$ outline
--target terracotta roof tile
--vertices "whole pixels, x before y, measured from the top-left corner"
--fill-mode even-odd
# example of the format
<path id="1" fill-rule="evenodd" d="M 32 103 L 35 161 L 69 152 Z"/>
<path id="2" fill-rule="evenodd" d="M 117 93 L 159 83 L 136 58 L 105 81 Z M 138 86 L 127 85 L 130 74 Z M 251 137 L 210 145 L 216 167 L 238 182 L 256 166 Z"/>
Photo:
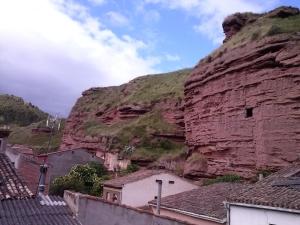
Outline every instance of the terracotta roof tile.
<path id="1" fill-rule="evenodd" d="M 126 176 L 116 178 L 105 182 L 104 185 L 106 186 L 110 186 L 120 188 L 125 184 L 131 183 L 137 181 L 151 176 L 160 174 L 167 171 L 161 170 L 140 170 L 138 171 L 133 173 Z"/>
<path id="2" fill-rule="evenodd" d="M 27 186 L 17 174 L 15 169 L 10 161 L 7 157 L 7 156 L 1 153 L 0 154 L 0 200 L 11 199 L 18 199 L 29 198 L 33 197 L 33 193 L 31 192 Z"/>
<path id="3" fill-rule="evenodd" d="M 293 209 L 300 210 L 300 164 L 290 166 L 258 182 L 253 186 L 246 188 L 241 194 L 232 196 L 227 200 L 231 203 L 243 203 L 257 205 L 276 207 L 288 209 Z"/>
<path id="4" fill-rule="evenodd" d="M 210 185 L 201 187 L 196 189 L 165 197 L 161 199 L 161 206 L 167 208 L 179 210 L 199 215 L 212 217 L 216 219 L 222 220 L 226 218 L 226 210 L 223 203 L 226 199 L 226 198 L 235 193 L 238 192 L 246 186 L 239 183 L 217 183 Z M 148 202 L 151 204 L 156 204 L 156 200 L 152 200 L 154 201 Z"/>

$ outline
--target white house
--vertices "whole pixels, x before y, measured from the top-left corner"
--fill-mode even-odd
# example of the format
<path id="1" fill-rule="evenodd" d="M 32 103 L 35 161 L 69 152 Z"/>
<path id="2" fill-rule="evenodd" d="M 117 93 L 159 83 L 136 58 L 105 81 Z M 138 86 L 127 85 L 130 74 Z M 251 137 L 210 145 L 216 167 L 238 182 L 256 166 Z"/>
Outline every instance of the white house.
<path id="1" fill-rule="evenodd" d="M 128 205 L 134 207 L 141 207 L 147 205 L 149 201 L 150 201 L 156 198 L 158 194 L 158 185 L 157 181 L 162 181 L 162 192 L 161 196 L 163 197 L 194 189 L 198 187 L 198 186 L 186 180 L 171 173 L 167 172 L 163 170 L 141 170 L 127 176 L 121 177 L 108 181 L 104 183 L 103 196 L 104 199 L 118 203 Z"/>
<path id="2" fill-rule="evenodd" d="M 240 183 L 217 183 L 210 185 L 206 186 L 202 186 L 196 189 L 168 196 L 161 199 L 160 211 L 160 215 L 168 216 L 168 217 L 180 220 L 189 222 L 190 224 L 201 225 L 217 225 L 226 224 L 226 209 L 223 203 L 229 195 L 235 194 L 245 187 L 245 185 Z M 156 213 L 157 207 L 156 201 L 154 200 L 148 203 L 154 213 Z"/>
<path id="3" fill-rule="evenodd" d="M 228 225 L 300 225 L 300 164 L 294 165 L 284 169 L 260 181 L 253 186 L 248 188 L 239 195 L 230 199 L 226 202 L 227 210 L 227 215 Z"/>

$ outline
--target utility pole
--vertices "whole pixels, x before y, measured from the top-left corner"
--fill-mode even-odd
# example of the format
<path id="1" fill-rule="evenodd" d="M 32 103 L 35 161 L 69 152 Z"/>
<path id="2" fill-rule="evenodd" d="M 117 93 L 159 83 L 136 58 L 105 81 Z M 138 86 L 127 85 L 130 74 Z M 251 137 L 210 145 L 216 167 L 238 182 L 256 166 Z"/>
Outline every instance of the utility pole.
<path id="1" fill-rule="evenodd" d="M 162 180 L 156 180 L 156 182 L 158 185 L 158 191 L 157 200 L 157 204 L 156 211 L 159 216 L 160 212 L 161 199 L 162 189 Z"/>

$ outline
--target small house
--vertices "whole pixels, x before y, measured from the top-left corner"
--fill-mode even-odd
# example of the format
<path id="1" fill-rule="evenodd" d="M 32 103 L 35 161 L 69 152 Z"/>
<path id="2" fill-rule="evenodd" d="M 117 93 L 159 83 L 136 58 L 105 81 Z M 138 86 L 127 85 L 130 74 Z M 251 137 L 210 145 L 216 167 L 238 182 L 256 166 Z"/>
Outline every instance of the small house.
<path id="1" fill-rule="evenodd" d="M 229 198 L 226 203 L 227 207 L 228 221 L 228 225 L 282 225 L 280 224 L 289 225 L 300 225 L 300 164 L 296 165 L 290 166 L 273 174 L 258 182 L 253 186 L 248 188 L 238 195 Z"/>
<path id="2" fill-rule="evenodd" d="M 190 224 L 201 225 L 215 225 L 226 224 L 226 209 L 224 203 L 227 197 L 241 190 L 245 185 L 238 183 L 217 183 L 211 185 L 199 187 L 200 188 L 168 196 L 161 199 L 160 212 L 161 216 L 166 216 L 183 221 L 189 222 Z M 148 203 L 155 214 L 157 211 L 157 204 L 155 200 Z"/>
<path id="3" fill-rule="evenodd" d="M 178 176 L 166 171 L 162 170 L 140 170 L 129 175 L 113 179 L 108 181 L 104 183 L 103 198 L 109 201 L 127 205 L 134 207 L 141 207 L 147 205 L 150 200 L 157 198 L 158 192 L 158 185 L 157 181 L 160 181 L 162 183 L 162 187 L 161 196 L 163 197 L 194 189 L 198 187 L 198 186 Z"/>

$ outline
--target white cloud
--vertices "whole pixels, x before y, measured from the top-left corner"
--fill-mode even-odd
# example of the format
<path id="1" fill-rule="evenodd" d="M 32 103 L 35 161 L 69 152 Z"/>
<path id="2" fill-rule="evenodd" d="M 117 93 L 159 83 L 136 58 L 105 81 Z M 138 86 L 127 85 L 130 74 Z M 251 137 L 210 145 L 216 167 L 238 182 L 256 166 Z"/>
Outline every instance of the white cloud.
<path id="1" fill-rule="evenodd" d="M 88 10 L 72 1 L 60 0 L 0 0 L 0 92 L 7 92 L 22 96 L 45 109 L 52 112 L 60 112 L 65 115 L 82 91 L 93 86 L 116 85 L 127 81 L 139 75 L 158 72 L 153 69 L 157 61 L 153 58 L 145 58 L 141 56 L 140 51 L 147 47 L 144 43 L 127 36 L 119 37 L 110 30 L 103 27 L 97 19 L 89 15 Z"/>
<path id="2" fill-rule="evenodd" d="M 106 16 L 109 20 L 112 25 L 117 26 L 127 26 L 129 25 L 129 21 L 127 17 L 126 17 L 120 13 L 114 11 L 110 11 L 106 13 Z"/>
<path id="3" fill-rule="evenodd" d="M 261 12 L 273 7 L 279 2 L 276 0 L 268 0 L 264 1 L 254 0 L 250 1 L 246 0 L 208 0 L 144 0 L 145 4 L 159 4 L 163 6 L 172 10 L 178 9 L 187 12 L 191 16 L 196 17 L 199 21 L 198 25 L 193 26 L 195 30 L 210 38 L 215 44 L 221 43 L 224 37 L 221 25 L 225 17 L 233 13 L 238 12 Z"/>

